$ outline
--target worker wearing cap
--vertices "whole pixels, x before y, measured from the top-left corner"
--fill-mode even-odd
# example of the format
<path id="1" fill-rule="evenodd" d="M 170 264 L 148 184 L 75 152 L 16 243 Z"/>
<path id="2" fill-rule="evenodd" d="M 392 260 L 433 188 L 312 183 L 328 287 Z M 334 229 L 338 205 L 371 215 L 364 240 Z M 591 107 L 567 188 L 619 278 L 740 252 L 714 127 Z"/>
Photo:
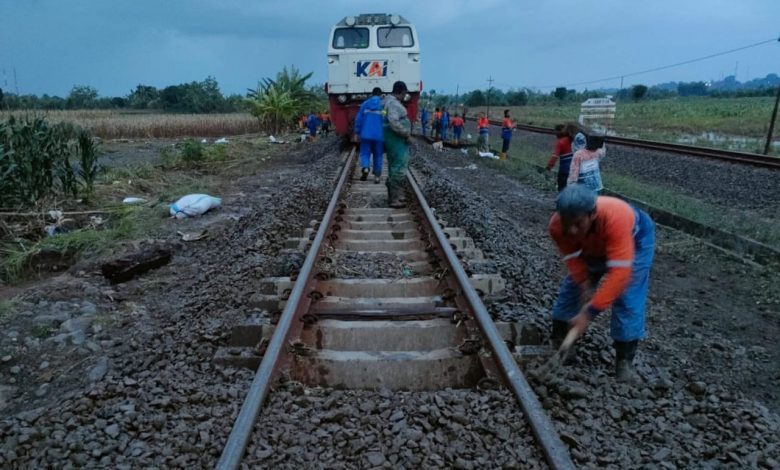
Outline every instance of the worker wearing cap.
<path id="1" fill-rule="evenodd" d="M 384 139 L 383 116 L 383 109 L 381 96 L 382 92 L 381 88 L 375 87 L 372 91 L 372 96 L 362 103 L 356 116 L 354 124 L 355 133 L 360 137 L 360 152 L 361 180 L 366 182 L 369 172 L 369 167 L 373 167 L 374 182 L 379 184 L 383 163 L 383 143 Z M 371 165 L 372 159 L 373 154 L 373 165 Z"/>
<path id="2" fill-rule="evenodd" d="M 577 329 L 577 336 L 581 336 L 595 316 L 612 306 L 610 327 L 616 353 L 616 378 L 620 381 L 633 381 L 636 377 L 633 361 L 639 341 L 645 337 L 645 313 L 650 269 L 653 258 L 655 234 L 655 225 L 646 213 L 617 198 L 597 196 L 594 191 L 582 184 L 570 184 L 560 192 L 555 213 L 549 222 L 549 232 L 563 257 L 569 273 L 561 284 L 558 297 L 553 308 L 552 340 L 555 344 L 561 342 L 571 328 Z"/>
<path id="3" fill-rule="evenodd" d="M 411 123 L 408 117 L 407 110 L 401 102 L 407 93 L 407 85 L 401 81 L 396 81 L 393 85 L 392 94 L 386 96 L 383 101 L 383 106 L 385 114 L 384 140 L 388 161 L 388 174 L 386 182 L 388 190 L 388 202 L 390 207 L 395 208 L 403 207 L 403 187 L 409 160 L 408 150 L 411 137 Z"/>

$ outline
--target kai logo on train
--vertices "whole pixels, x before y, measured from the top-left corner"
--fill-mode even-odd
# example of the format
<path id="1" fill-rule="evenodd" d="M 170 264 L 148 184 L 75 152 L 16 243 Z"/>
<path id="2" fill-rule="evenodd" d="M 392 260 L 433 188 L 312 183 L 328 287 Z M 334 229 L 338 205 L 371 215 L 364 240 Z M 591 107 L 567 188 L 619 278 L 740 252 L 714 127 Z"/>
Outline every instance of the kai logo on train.
<path id="1" fill-rule="evenodd" d="M 356 61 L 356 77 L 387 77 L 387 69 L 388 61 Z"/>

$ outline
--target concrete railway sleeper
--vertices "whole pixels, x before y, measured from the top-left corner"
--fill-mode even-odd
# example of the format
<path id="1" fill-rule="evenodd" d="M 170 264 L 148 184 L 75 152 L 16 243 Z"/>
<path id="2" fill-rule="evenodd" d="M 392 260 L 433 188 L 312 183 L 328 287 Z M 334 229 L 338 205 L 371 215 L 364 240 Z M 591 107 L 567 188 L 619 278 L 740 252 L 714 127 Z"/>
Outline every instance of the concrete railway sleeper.
<path id="1" fill-rule="evenodd" d="M 516 363 L 527 355 L 549 353 L 537 344 L 523 344 L 524 337 L 539 337 L 515 324 L 494 324 L 482 302 L 503 290 L 503 280 L 497 275 L 466 274 L 483 256 L 461 229 L 449 228 L 434 216 L 412 175 L 408 175 L 410 201 L 404 209 L 390 209 L 369 202 L 385 200 L 385 186 L 357 179 L 354 151 L 348 154 L 322 222 L 313 222 L 300 238 L 289 240 L 288 249 L 308 249 L 306 259 L 297 276 L 262 279 L 251 303 L 261 311 L 234 329 L 229 346 L 218 350 L 213 362 L 224 365 L 249 367 L 258 369 L 216 468 L 238 469 L 269 391 L 282 384 L 299 382 L 307 387 L 333 387 L 340 389 L 422 392 L 449 389 L 492 389 L 504 385 L 514 394 L 548 466 L 558 469 L 574 468 L 568 453 Z M 374 263 L 381 268 L 365 274 L 348 261 L 357 260 L 357 266 Z M 279 310 L 278 320 L 268 321 Z"/>

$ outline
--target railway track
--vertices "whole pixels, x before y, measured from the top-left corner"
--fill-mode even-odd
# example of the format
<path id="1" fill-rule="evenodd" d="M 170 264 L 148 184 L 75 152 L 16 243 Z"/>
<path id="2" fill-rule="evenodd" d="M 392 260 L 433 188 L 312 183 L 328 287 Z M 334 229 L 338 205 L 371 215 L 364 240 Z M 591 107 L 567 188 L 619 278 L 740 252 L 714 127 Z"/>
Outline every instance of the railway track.
<path id="1" fill-rule="evenodd" d="M 295 279 L 268 280 L 257 301 L 282 302 L 283 309 L 274 327 L 260 322 L 244 331 L 234 330 L 235 345 L 244 344 L 244 350 L 218 353 L 215 362 L 242 363 L 251 367 L 259 366 L 216 468 L 238 469 L 267 396 L 281 382 L 296 381 L 312 387 L 319 386 L 366 390 L 442 390 L 446 388 L 492 388 L 505 386 L 514 394 L 548 466 L 555 469 L 575 468 L 568 453 L 516 362 L 517 347 L 510 351 L 510 326 L 493 323 L 481 298 L 500 288 L 502 280 L 496 276 L 467 275 L 460 259 L 479 259 L 482 255 L 459 228 L 446 228 L 428 205 L 413 174 L 408 174 L 409 200 L 405 209 L 389 209 L 359 202 L 385 200 L 385 185 L 350 178 L 356 171 L 354 150 L 346 158 L 324 217 L 293 243 L 309 251 Z M 398 275 L 375 278 L 350 275 L 349 259 L 373 259 L 379 257 L 400 268 Z"/>
<path id="2" fill-rule="evenodd" d="M 604 142 L 625 146 L 655 150 L 684 155 L 715 159 L 734 163 L 745 164 L 772 169 L 780 169 L 780 158 L 757 154 L 735 151 L 663 142 L 613 136 L 607 136 Z M 554 129 L 536 126 L 518 124 L 517 129 L 530 132 L 548 134 L 554 134 Z M 501 121 L 490 120 L 491 125 L 501 127 Z"/>

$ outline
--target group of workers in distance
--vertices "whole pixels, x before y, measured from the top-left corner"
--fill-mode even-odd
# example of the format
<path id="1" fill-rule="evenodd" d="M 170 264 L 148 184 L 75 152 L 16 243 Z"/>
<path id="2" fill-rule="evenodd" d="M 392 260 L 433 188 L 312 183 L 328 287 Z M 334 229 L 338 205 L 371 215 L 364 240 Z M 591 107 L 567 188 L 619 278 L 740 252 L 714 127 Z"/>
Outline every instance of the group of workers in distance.
<path id="1" fill-rule="evenodd" d="M 558 194 L 555 211 L 548 224 L 549 235 L 557 247 L 569 272 L 562 281 L 552 311 L 551 342 L 558 347 L 570 333 L 579 338 L 599 314 L 611 307 L 610 330 L 615 350 L 615 374 L 618 381 L 632 382 L 637 379 L 634 361 L 639 341 L 645 338 L 645 312 L 648 292 L 649 274 L 653 259 L 656 226 L 646 213 L 619 199 L 597 194 L 603 189 L 598 163 L 605 154 L 604 138 L 593 135 L 577 123 L 556 126 L 556 140 L 553 153 L 546 167 L 551 170 L 558 161 Z M 375 87 L 371 97 L 362 104 L 355 120 L 355 138 L 360 140 L 361 180 L 366 181 L 372 170 L 375 184 L 380 182 L 383 150 L 387 152 L 389 170 L 387 180 L 389 206 L 395 208 L 405 207 L 403 185 L 408 166 L 412 126 L 402 101 L 407 92 L 406 84 L 400 81 L 393 84 L 392 93 L 382 98 L 382 90 Z M 450 121 L 446 108 L 434 110 L 434 131 L 439 138 L 446 139 L 445 122 L 447 129 L 453 129 L 455 139 L 459 141 L 463 117 L 458 115 Z M 506 158 L 514 124 L 507 109 L 502 124 L 502 158 Z M 486 145 L 490 124 L 484 114 L 480 112 L 477 121 L 480 145 Z M 429 123 L 427 110 L 423 108 L 421 120 L 424 135 Z M 570 349 L 569 360 L 577 353 Z"/>
<path id="2" fill-rule="evenodd" d="M 328 136 L 330 131 L 331 122 L 330 117 L 327 111 L 316 113 L 312 110 L 308 115 L 302 114 L 299 120 L 299 129 L 308 132 L 308 139 L 314 141 L 316 138 L 318 127 L 324 136 Z"/>
<path id="3" fill-rule="evenodd" d="M 447 141 L 449 128 L 453 131 L 452 143 L 456 146 L 460 145 L 466 118 L 465 111 L 451 119 L 446 107 L 434 109 L 432 122 L 427 108 L 424 106 L 419 116 L 423 135 L 428 136 L 437 141 Z M 502 124 L 501 136 L 502 140 L 502 148 L 499 154 L 500 159 L 504 160 L 508 159 L 508 152 L 513 132 L 517 125 L 511 118 L 511 113 L 509 109 L 505 109 Z M 477 116 L 478 148 L 479 152 L 489 152 L 488 138 L 490 130 L 490 122 L 484 113 L 480 112 Z M 429 135 L 428 130 L 429 121 L 431 125 Z"/>
<path id="4" fill-rule="evenodd" d="M 420 114 L 421 131 L 424 136 L 428 136 L 437 141 L 447 141 L 449 138 L 449 132 L 451 129 L 453 138 L 452 141 L 456 146 L 460 145 L 465 124 L 465 110 L 460 115 L 456 114 L 452 118 L 447 107 L 435 108 L 432 117 L 427 108 L 424 107 Z M 430 125 L 430 133 L 429 130 L 429 123 Z"/>

